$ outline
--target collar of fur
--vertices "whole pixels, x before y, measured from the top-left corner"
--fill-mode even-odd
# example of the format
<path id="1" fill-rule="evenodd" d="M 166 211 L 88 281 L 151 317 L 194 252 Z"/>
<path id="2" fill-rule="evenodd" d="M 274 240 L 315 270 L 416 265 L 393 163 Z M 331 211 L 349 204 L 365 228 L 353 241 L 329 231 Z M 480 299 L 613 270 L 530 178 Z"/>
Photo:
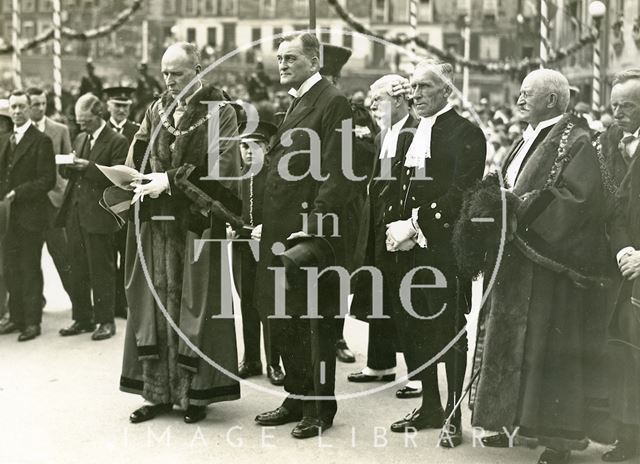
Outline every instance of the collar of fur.
<path id="1" fill-rule="evenodd" d="M 586 137 L 590 141 L 590 133 L 580 125 L 577 117 L 571 114 L 565 114 L 559 122 L 557 122 L 545 138 L 536 148 L 530 159 L 525 165 L 517 181 L 514 191 L 518 196 L 531 191 L 542 189 L 545 185 L 550 176 L 554 176 L 555 180 L 562 174 L 562 168 L 567 164 L 565 163 L 553 172 L 552 171 L 558 160 L 558 151 L 561 140 L 566 128 L 570 124 L 574 124 L 567 137 L 565 157 L 570 155 L 573 144 L 581 137 Z M 548 155 L 552 152 L 553 156 Z"/>
<path id="2" fill-rule="evenodd" d="M 227 101 L 221 90 L 212 85 L 203 83 L 202 88 L 195 92 L 190 100 L 180 121 L 176 128 L 182 130 L 186 130 L 199 120 L 207 115 L 208 105 L 203 102 Z M 161 102 L 162 108 L 166 109 L 175 102 L 175 98 L 166 90 L 161 97 Z"/>

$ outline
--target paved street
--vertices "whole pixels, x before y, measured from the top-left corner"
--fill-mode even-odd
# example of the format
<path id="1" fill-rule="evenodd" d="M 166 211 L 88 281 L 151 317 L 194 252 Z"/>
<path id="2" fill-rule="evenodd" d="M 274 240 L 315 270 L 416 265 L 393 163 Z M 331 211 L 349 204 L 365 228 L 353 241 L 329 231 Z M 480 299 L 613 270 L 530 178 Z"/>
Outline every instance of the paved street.
<path id="1" fill-rule="evenodd" d="M 288 435 L 292 426 L 264 429 L 255 425 L 253 419 L 256 413 L 275 407 L 281 398 L 257 390 L 248 384 L 242 386 L 242 400 L 210 406 L 207 419 L 196 425 L 185 425 L 179 412 L 143 424 L 133 425 L 128 422 L 128 414 L 142 403 L 139 397 L 118 392 L 125 322 L 118 319 L 117 336 L 109 341 L 93 342 L 88 335 L 68 338 L 59 337 L 57 331 L 70 322 L 69 304 L 49 259 L 46 255 L 44 261 L 47 299 L 42 336 L 31 342 L 17 343 L 13 335 L 0 337 L 0 464 L 147 463 L 184 463 L 195 464 L 275 462 L 298 463 L 474 463 L 500 464 L 535 463 L 541 450 L 518 448 L 511 450 L 493 450 L 472 447 L 472 432 L 467 427 L 464 445 L 454 450 L 436 448 L 438 431 L 421 431 L 415 437 L 391 434 L 388 425 L 420 405 L 418 400 L 397 400 L 394 396 L 395 387 L 355 399 L 341 401 L 334 425 L 322 439 L 296 440 Z M 338 364 L 337 393 L 356 393 L 362 387 L 346 382 L 346 374 L 364 366 L 366 348 L 366 324 L 350 319 L 346 323 L 347 339 L 359 358 L 356 365 Z M 587 451 L 574 454 L 574 463 L 598 463 L 604 447 L 593 444 Z M 264 377 L 254 382 L 265 388 L 271 386 Z"/>

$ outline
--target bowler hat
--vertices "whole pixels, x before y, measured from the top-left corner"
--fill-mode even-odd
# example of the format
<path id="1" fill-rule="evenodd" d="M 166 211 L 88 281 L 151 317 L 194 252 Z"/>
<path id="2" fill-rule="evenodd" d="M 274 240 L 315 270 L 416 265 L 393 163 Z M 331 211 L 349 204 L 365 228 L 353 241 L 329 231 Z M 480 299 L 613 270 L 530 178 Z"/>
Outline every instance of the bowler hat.
<path id="1" fill-rule="evenodd" d="M 300 288 L 304 286 L 307 280 L 307 271 L 303 268 L 317 268 L 319 272 L 328 267 L 336 264 L 335 252 L 329 241 L 325 237 L 312 236 L 291 239 L 287 241 L 287 248 L 285 252 L 279 256 L 285 270 L 287 284 L 287 288 L 291 289 Z"/>

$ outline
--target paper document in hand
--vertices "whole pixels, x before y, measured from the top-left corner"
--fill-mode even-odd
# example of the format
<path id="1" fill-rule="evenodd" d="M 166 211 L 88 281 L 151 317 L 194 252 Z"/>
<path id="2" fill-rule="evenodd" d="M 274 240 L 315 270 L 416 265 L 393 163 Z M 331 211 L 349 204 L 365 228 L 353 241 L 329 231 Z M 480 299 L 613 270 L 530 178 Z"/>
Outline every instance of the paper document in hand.
<path id="1" fill-rule="evenodd" d="M 105 176 L 115 185 L 126 190 L 133 190 L 131 183 L 136 180 L 140 179 L 141 175 L 138 171 L 130 167 L 123 165 L 110 166 L 96 165 Z"/>

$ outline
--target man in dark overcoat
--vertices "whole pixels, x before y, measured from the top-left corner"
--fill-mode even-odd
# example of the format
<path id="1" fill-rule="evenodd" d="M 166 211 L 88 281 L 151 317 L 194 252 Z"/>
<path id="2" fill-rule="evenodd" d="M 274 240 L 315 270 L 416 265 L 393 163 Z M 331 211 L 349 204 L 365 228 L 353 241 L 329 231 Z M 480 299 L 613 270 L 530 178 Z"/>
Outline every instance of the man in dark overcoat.
<path id="1" fill-rule="evenodd" d="M 329 243 L 336 265 L 344 266 L 345 251 L 342 236 L 341 214 L 346 203 L 350 199 L 351 183 L 342 171 L 342 135 L 339 131 L 344 121 L 351 118 L 351 109 L 348 100 L 328 81 L 320 76 L 319 43 L 314 34 L 303 33 L 283 39 L 277 54 L 281 84 L 293 86 L 296 96 L 277 133 L 271 150 L 264 197 L 262 227 L 254 231 L 254 238 L 261 237 L 259 262 L 256 281 L 256 298 L 265 318 L 281 309 L 282 301 L 276 301 L 276 294 L 281 295 L 284 283 L 270 267 L 277 267 L 277 253 L 283 251 L 291 239 Z M 339 311 L 338 275 L 333 272 L 319 278 L 317 288 L 319 318 L 303 318 L 307 313 L 307 294 L 312 285 L 286 290 L 284 308 L 289 320 L 281 316 L 272 320 L 273 333 L 282 356 L 286 373 L 285 389 L 289 394 L 280 408 L 256 416 L 257 423 L 267 426 L 298 422 L 291 434 L 298 439 L 312 437 L 331 427 L 337 408 L 334 396 L 336 334 L 334 317 Z"/>
<path id="2" fill-rule="evenodd" d="M 34 127 L 29 119 L 30 96 L 22 91 L 14 91 L 9 99 L 11 117 L 14 125 L 13 132 L 0 136 L 0 196 L 6 202 L 10 202 L 10 212 L 8 229 L 3 243 L 4 267 L 9 293 L 9 307 L 10 319 L 0 326 L 0 334 L 7 334 L 19 331 L 18 341 L 28 341 L 41 334 L 43 276 L 41 266 L 41 252 L 44 242 L 44 232 L 48 224 L 48 200 L 47 192 L 54 187 L 56 180 L 56 172 L 51 139 Z"/>
<path id="3" fill-rule="evenodd" d="M 618 192 L 616 213 L 611 232 L 611 243 L 622 277 L 609 326 L 610 384 L 609 404 L 611 416 L 615 424 L 615 445 L 602 456 L 605 462 L 622 462 L 637 457 L 640 450 L 640 300 L 638 291 L 640 287 L 640 245 L 640 209 L 636 200 L 640 194 L 640 139 L 638 135 L 640 128 L 640 68 L 623 71 L 616 76 L 613 82 L 611 101 L 615 123 L 606 132 L 616 132 L 608 137 L 602 137 L 603 141 L 617 139 L 617 144 L 603 145 L 619 152 L 622 158 L 629 167 L 629 171 Z"/>

